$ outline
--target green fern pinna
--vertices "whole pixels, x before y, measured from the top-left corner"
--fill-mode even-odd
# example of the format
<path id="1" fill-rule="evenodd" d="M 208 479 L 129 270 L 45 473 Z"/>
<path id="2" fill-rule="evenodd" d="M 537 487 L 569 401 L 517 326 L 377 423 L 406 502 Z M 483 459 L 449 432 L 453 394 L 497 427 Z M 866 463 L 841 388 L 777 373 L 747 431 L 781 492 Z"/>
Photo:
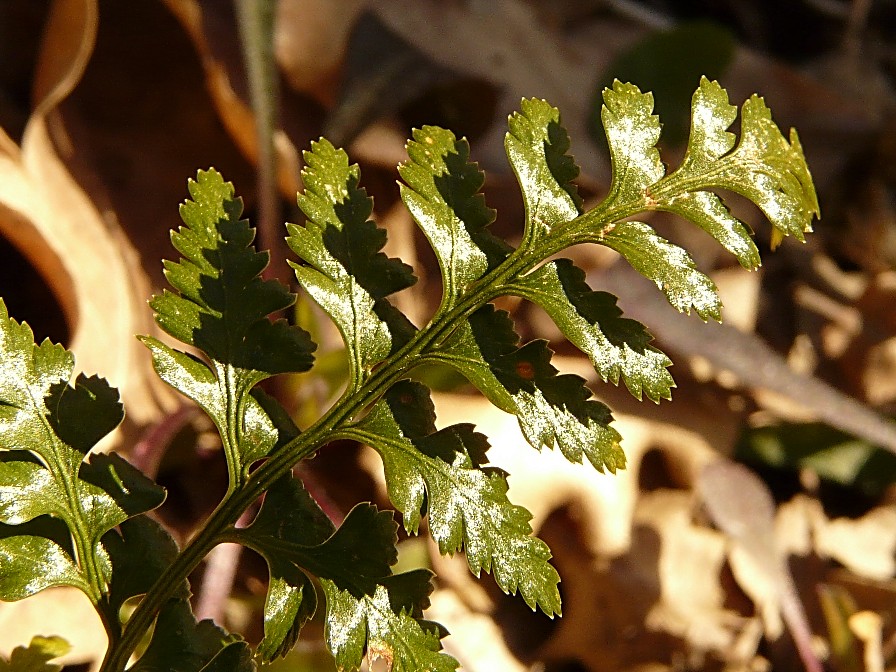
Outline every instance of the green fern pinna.
<path id="1" fill-rule="evenodd" d="M 442 554 L 463 551 L 473 574 L 490 573 L 500 587 L 550 616 L 560 613 L 559 580 L 546 545 L 532 534 L 529 512 L 507 499 L 506 474 L 488 466 L 488 439 L 466 423 L 438 429 L 428 388 L 413 379 L 414 369 L 434 363 L 456 369 L 496 406 L 518 418 L 523 435 L 535 449 L 557 449 L 569 460 L 612 472 L 626 464 L 609 408 L 593 398 L 583 379 L 556 371 L 546 341 L 521 342 L 509 313 L 495 308 L 494 299 L 510 294 L 538 304 L 591 360 L 600 378 L 655 401 L 671 397 L 670 360 L 653 346 L 644 325 L 623 317 L 612 295 L 589 287 L 582 270 L 556 254 L 581 242 L 610 247 L 655 284 L 678 310 L 718 320 L 721 305 L 713 282 L 696 268 L 689 254 L 635 218 L 655 209 L 675 213 L 701 227 L 750 270 L 761 262 L 747 226 L 732 216 L 717 191 L 733 191 L 756 203 L 773 226 L 774 236 L 803 238 L 819 208 L 797 134 L 781 135 L 761 98 L 753 96 L 741 108 L 741 139 L 728 132 L 738 113 L 719 84 L 703 79 L 693 97 L 690 138 L 680 167 L 667 171 L 655 146 L 661 134 L 651 95 L 619 81 L 605 91 L 602 117 L 613 167 L 608 197 L 586 212 L 573 182 L 578 173 L 558 111 L 543 100 L 526 100 L 510 118 L 505 147 L 526 203 L 522 241 L 515 249 L 488 229 L 495 216 L 480 192 L 484 179 L 463 140 L 436 126 L 415 130 L 400 171 L 402 199 L 436 252 L 444 286 L 440 306 L 427 323 L 414 326 L 388 299 L 415 281 L 411 267 L 382 253 L 387 233 L 371 221 L 372 204 L 346 154 L 322 139 L 305 152 L 304 191 L 297 200 L 307 222 L 287 225 L 297 283 L 335 323 L 344 339 L 349 375 L 342 397 L 313 424 L 300 430 L 258 384 L 269 377 L 311 370 L 315 345 L 305 330 L 268 316 L 292 305 L 296 297 L 279 283 L 260 278 L 269 257 L 252 246 L 254 234 L 230 185 L 215 170 L 200 171 L 181 210 L 184 226 L 171 234 L 181 260 L 164 263 L 170 288 L 151 300 L 159 327 L 189 348 L 184 352 L 146 335 L 157 375 L 205 410 L 220 432 L 230 485 L 218 508 L 182 550 L 147 512 L 163 503 L 165 491 L 119 456 L 92 452 L 95 445 L 124 415 L 115 390 L 99 377 L 72 376 L 73 354 L 47 341 L 35 346 L 30 328 L 0 313 L 0 599 L 20 600 L 51 586 L 75 586 L 93 602 L 110 637 L 104 671 L 122 671 L 152 628 L 152 636 L 130 670 L 243 671 L 287 653 L 323 597 L 326 642 L 340 670 L 358 670 L 364 657 L 387 659 L 395 672 L 454 671 L 458 663 L 440 650 L 444 629 L 423 619 L 432 577 L 425 569 L 395 574 L 397 527 L 393 512 L 359 503 L 337 527 L 324 515 L 291 468 L 336 439 L 353 439 L 374 448 L 382 459 L 389 496 L 407 532 L 417 533 L 423 517 Z M 243 639 L 191 614 L 187 577 L 215 544 L 237 542 L 262 555 L 270 570 L 262 640 L 253 651 Z M 263 496 L 261 508 L 247 528 L 234 526 L 241 514 Z M 121 606 L 139 597 L 134 613 L 123 623 Z"/>

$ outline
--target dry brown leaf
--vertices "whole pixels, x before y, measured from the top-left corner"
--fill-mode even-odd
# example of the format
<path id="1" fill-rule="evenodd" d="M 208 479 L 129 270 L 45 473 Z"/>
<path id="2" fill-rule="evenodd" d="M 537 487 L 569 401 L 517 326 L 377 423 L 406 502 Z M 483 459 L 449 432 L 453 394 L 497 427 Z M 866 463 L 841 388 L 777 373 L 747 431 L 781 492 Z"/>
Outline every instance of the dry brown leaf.
<path id="1" fill-rule="evenodd" d="M 870 579 L 883 580 L 893 578 L 896 569 L 896 506 L 883 506 L 874 509 L 862 517 L 856 520 L 841 518 L 830 521 L 822 530 L 816 530 L 815 535 L 816 547 L 820 555 L 833 558 L 857 574 Z"/>
<path id="2" fill-rule="evenodd" d="M 865 672 L 884 672 L 884 658 L 882 650 L 882 619 L 879 614 L 868 611 L 863 611 L 850 616 L 849 625 L 853 633 L 864 645 L 863 659 L 865 666 Z"/>
<path id="3" fill-rule="evenodd" d="M 128 411 L 128 427 L 140 427 L 155 420 L 169 395 L 152 371 L 146 352 L 133 335 L 152 331 L 152 322 L 145 302 L 150 290 L 134 251 L 111 214 L 101 214 L 69 172 L 51 137 L 50 127 L 55 107 L 74 88 L 82 74 L 96 36 L 97 8 L 95 0 L 59 0 L 52 5 L 35 77 L 35 109 L 24 132 L 21 149 L 0 129 L 0 230 L 41 273 L 60 301 L 73 335 L 68 347 L 76 354 L 78 369 L 105 376 L 119 390 Z"/>
<path id="4" fill-rule="evenodd" d="M 700 476 L 698 491 L 705 507 L 716 526 L 724 532 L 730 543 L 730 561 L 732 570 L 741 587 L 754 602 L 762 615 L 768 634 L 775 640 L 782 632 L 781 610 L 782 594 L 789 580 L 783 554 L 777 544 L 774 532 L 775 507 L 772 498 L 759 479 L 743 466 L 736 463 L 720 460 L 706 466 Z"/>
<path id="5" fill-rule="evenodd" d="M 427 612 L 427 617 L 449 626 L 450 636 L 443 643 L 446 653 L 456 658 L 465 672 L 488 672 L 499 669 L 503 672 L 525 672 L 530 669 L 519 661 L 508 649 L 503 640 L 501 630 L 487 613 L 471 609 L 458 595 L 457 591 L 453 589 L 435 591 L 431 598 L 431 606 Z"/>
<path id="6" fill-rule="evenodd" d="M 743 622 L 742 618 L 724 608 L 725 595 L 719 580 L 726 558 L 726 546 L 724 537 L 711 529 L 696 525 L 693 520 L 694 500 L 690 493 L 682 491 L 660 490 L 644 494 L 639 500 L 634 522 L 654 529 L 660 540 L 659 562 L 657 567 L 660 599 L 647 616 L 647 626 L 676 635 L 689 642 L 694 648 L 724 652 L 730 649 Z"/>
<path id="7" fill-rule="evenodd" d="M 855 309 L 859 316 L 858 327 L 847 334 L 847 343 L 837 361 L 838 372 L 849 385 L 871 403 L 878 406 L 893 403 L 896 399 L 896 322 L 893 315 L 893 301 L 896 294 L 896 272 L 884 271 L 873 275 L 864 290 L 855 302 Z"/>

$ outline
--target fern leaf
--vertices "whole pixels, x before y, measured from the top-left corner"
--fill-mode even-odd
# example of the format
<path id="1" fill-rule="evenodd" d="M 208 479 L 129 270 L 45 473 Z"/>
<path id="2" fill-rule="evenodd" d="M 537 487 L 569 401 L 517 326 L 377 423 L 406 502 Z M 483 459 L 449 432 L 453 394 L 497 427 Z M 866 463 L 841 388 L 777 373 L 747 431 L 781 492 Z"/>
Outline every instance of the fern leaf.
<path id="1" fill-rule="evenodd" d="M 561 259 L 546 264 L 532 273 L 517 280 L 509 287 L 509 291 L 540 305 L 560 328 L 568 339 L 586 354 L 603 380 L 618 384 L 621 377 L 632 395 L 639 399 L 644 393 L 653 401 L 671 398 L 671 389 L 675 385 L 667 369 L 672 361 L 663 353 L 649 344 L 652 338 L 643 325 L 633 320 L 622 317 L 622 311 L 616 306 L 616 297 L 606 292 L 593 291 L 585 281 L 585 273 L 568 260 Z"/>
<path id="2" fill-rule="evenodd" d="M 458 666 L 457 661 L 440 651 L 441 632 L 438 627 L 419 620 L 431 589 L 429 571 L 417 570 L 391 577 L 378 586 L 374 594 L 358 598 L 348 591 L 339 589 L 333 582 L 326 580 L 321 582 L 327 602 L 325 639 L 339 669 L 352 672 L 360 669 L 365 653 L 371 666 L 378 659 L 384 660 L 391 672 L 417 672 L 424 670 L 435 672 L 453 672 Z"/>
<path id="3" fill-rule="evenodd" d="M 606 405 L 590 398 L 591 394 L 580 377 L 568 374 L 559 374 L 550 362 L 552 353 L 544 341 L 533 341 L 521 346 L 509 315 L 488 304 L 476 312 L 451 335 L 438 355 L 431 355 L 432 359 L 454 367 L 464 375 L 496 406 L 515 415 L 528 442 L 537 449 L 558 447 L 567 459 L 578 464 L 585 456 L 597 470 L 614 472 L 625 465 L 625 458 L 619 444 L 621 437 L 609 424 L 613 419 Z"/>
<path id="4" fill-rule="evenodd" d="M 441 310 L 449 309 L 472 282 L 478 279 L 505 259 L 511 251 L 510 246 L 486 230 L 495 218 L 495 212 L 486 206 L 484 198 L 479 192 L 485 177 L 474 163 L 469 162 L 469 146 L 466 140 L 457 140 L 452 132 L 436 127 L 426 126 L 414 132 L 414 139 L 407 144 L 410 160 L 399 167 L 399 172 L 405 183 L 401 189 L 402 198 L 436 252 L 444 284 Z"/>
<path id="5" fill-rule="evenodd" d="M 524 241 L 530 245 L 551 231 L 554 226 L 575 219 L 581 212 L 582 200 L 573 181 L 578 175 L 579 170 L 571 156 L 566 153 L 571 145 L 567 133 L 560 123 L 560 112 L 542 99 L 524 99 L 521 104 L 521 111 L 510 116 L 508 120 L 509 131 L 505 137 L 505 148 L 508 158 L 520 184 L 526 208 Z"/>
<path id="6" fill-rule="evenodd" d="M 169 670 L 173 672 L 254 672 L 255 668 L 248 644 L 238 637 L 227 633 L 210 620 L 196 621 L 188 601 L 184 599 L 173 599 L 168 602 L 160 613 L 147 648 L 134 665 L 128 668 L 133 672 L 152 672 L 158 670 Z"/>
<path id="7" fill-rule="evenodd" d="M 551 553 L 545 544 L 533 536 L 529 521 L 532 514 L 508 501 L 506 477 L 501 471 L 483 469 L 478 463 L 487 448 L 487 440 L 468 425 L 456 425 L 436 432 L 433 407 L 427 389 L 419 383 L 404 381 L 392 387 L 385 397 L 358 426 L 351 435 L 375 448 L 383 459 L 390 498 L 403 514 L 405 529 L 416 534 L 424 508 L 428 513 L 429 530 L 444 555 L 464 549 L 471 571 L 478 576 L 482 570 L 493 574 L 499 586 L 506 592 L 520 594 L 531 608 L 538 606 L 549 616 L 559 612 L 558 574 L 548 562 Z"/>
<path id="8" fill-rule="evenodd" d="M 410 339 L 416 330 L 407 319 L 388 302 L 387 296 L 413 284 L 415 280 L 410 268 L 399 260 L 389 258 L 380 251 L 386 242 L 386 233 L 368 219 L 372 211 L 372 199 L 359 187 L 360 173 L 358 165 L 350 165 L 344 151 L 336 149 L 324 139 L 312 144 L 312 150 L 305 153 L 306 166 L 303 175 L 306 191 L 298 197 L 298 204 L 308 219 L 306 226 L 288 225 L 288 244 L 306 265 L 291 263 L 300 284 L 336 323 L 346 344 L 351 365 L 350 390 L 356 389 L 368 375 L 370 368 Z"/>
<path id="9" fill-rule="evenodd" d="M 20 599 L 53 585 L 72 585 L 86 592 L 96 603 L 107 589 L 111 570 L 108 556 L 100 541 L 104 534 L 130 517 L 157 507 L 164 500 L 164 491 L 118 455 L 96 454 L 87 457 L 94 445 L 123 419 L 118 393 L 101 378 L 78 375 L 74 385 L 69 384 L 75 362 L 71 353 L 47 340 L 35 346 L 31 329 L 9 317 L 5 304 L 0 300 L 0 449 L 0 557 L 3 568 L 0 595 L 3 599 Z M 53 525 L 49 534 L 40 520 L 51 517 L 64 522 L 67 529 L 64 535 Z"/>
<path id="10" fill-rule="evenodd" d="M 161 378 L 198 404 L 211 416 L 221 435 L 233 483 L 245 478 L 252 463 L 265 456 L 278 441 L 273 425 L 251 394 L 252 388 L 267 377 L 282 373 L 301 372 L 310 368 L 315 345 L 305 331 L 280 319 L 271 323 L 267 315 L 290 306 L 296 298 L 279 282 L 259 277 L 268 262 L 267 253 L 256 252 L 252 246 L 254 231 L 241 216 L 243 203 L 234 194 L 234 187 L 213 170 L 199 172 L 188 184 L 192 199 L 182 204 L 181 213 L 185 226 L 172 233 L 172 243 L 183 256 L 179 262 L 165 262 L 165 275 L 176 292 L 166 290 L 151 300 L 160 327 L 182 342 L 200 349 L 207 358 L 206 362 L 176 350 L 151 337 L 141 337 L 153 355 L 154 367 Z"/>

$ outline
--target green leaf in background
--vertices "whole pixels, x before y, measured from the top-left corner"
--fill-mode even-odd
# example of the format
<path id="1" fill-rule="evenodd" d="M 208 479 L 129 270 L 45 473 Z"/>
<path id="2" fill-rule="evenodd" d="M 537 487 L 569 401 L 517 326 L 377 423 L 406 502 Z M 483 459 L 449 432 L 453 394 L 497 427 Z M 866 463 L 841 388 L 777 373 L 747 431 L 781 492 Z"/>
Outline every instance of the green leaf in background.
<path id="1" fill-rule="evenodd" d="M 578 175 L 579 170 L 572 157 L 567 154 L 570 146 L 570 141 L 566 131 L 560 124 L 560 112 L 542 99 L 522 99 L 521 111 L 511 115 L 508 120 L 509 130 L 505 137 L 505 150 L 521 188 L 526 208 L 524 240 L 530 245 L 546 234 L 556 225 L 575 219 L 581 212 L 582 200 L 573 181 Z"/>
<path id="2" fill-rule="evenodd" d="M 645 394 L 653 401 L 671 398 L 671 389 L 675 385 L 667 369 L 672 361 L 662 352 L 650 345 L 652 337 L 640 322 L 623 317 L 615 296 L 606 292 L 594 291 L 587 284 L 584 271 L 577 267 L 569 259 L 560 259 L 548 263 L 531 273 L 518 279 L 509 287 L 509 291 L 541 306 L 558 326 L 569 340 L 587 355 L 603 380 L 618 384 L 621 377 L 632 395 L 639 399 Z"/>
<path id="3" fill-rule="evenodd" d="M 365 654 L 371 664 L 378 659 L 384 660 L 391 672 L 453 672 L 458 666 L 457 661 L 440 651 L 442 633 L 437 625 L 418 620 L 427 606 L 431 574 L 428 570 L 415 570 L 385 579 L 373 595 L 366 595 L 359 599 L 347 591 L 341 590 L 328 580 L 321 582 L 327 601 L 327 619 L 325 638 L 340 670 L 353 672 L 359 669 Z"/>
<path id="4" fill-rule="evenodd" d="M 877 499 L 896 482 L 896 456 L 885 450 L 820 422 L 806 423 L 785 423 L 748 429 L 741 435 L 736 451 L 738 459 L 780 469 L 796 470 L 805 468 L 813 470 L 824 480 L 851 488 L 872 499 Z"/>
<path id="5" fill-rule="evenodd" d="M 402 199 L 436 252 L 444 284 L 442 310 L 450 308 L 470 284 L 505 259 L 511 251 L 509 245 L 489 232 L 487 228 L 495 219 L 495 211 L 486 206 L 484 197 L 479 191 L 484 181 L 484 175 L 477 165 L 469 161 L 469 145 L 465 139 L 458 140 L 451 131 L 431 126 L 413 132 L 414 139 L 408 142 L 407 149 L 410 160 L 398 167 L 405 184 L 401 186 Z"/>
<path id="6" fill-rule="evenodd" d="M 335 322 L 345 341 L 351 366 L 350 390 L 355 389 L 367 376 L 370 368 L 410 339 L 417 330 L 385 297 L 410 286 L 416 281 L 411 268 L 399 260 L 387 257 L 381 250 L 386 241 L 386 232 L 369 219 L 373 205 L 365 190 L 359 187 L 360 171 L 356 164 L 350 164 L 344 151 L 321 139 L 303 154 L 306 166 L 302 174 L 306 191 L 298 196 L 298 204 L 308 219 L 306 226 L 288 224 L 288 244 L 306 265 L 290 262 L 301 285 Z"/>
<path id="7" fill-rule="evenodd" d="M 452 366 L 462 373 L 496 406 L 517 416 L 524 436 L 535 449 L 558 447 L 569 461 L 580 464 L 585 456 L 597 470 L 614 472 L 625 465 L 625 457 L 619 443 L 622 437 L 609 424 L 613 417 L 605 405 L 593 399 L 582 378 L 571 374 L 560 374 L 550 361 L 552 353 L 544 340 L 532 341 L 521 346 L 509 314 L 488 304 L 476 312 L 451 335 L 440 352 L 430 356 L 432 360 Z"/>
<path id="8" fill-rule="evenodd" d="M 178 262 L 165 262 L 165 276 L 176 292 L 166 290 L 151 301 L 159 325 L 178 340 L 201 349 L 208 358 L 208 364 L 149 337 L 141 338 L 152 353 L 155 369 L 162 379 L 196 402 L 208 413 L 220 431 L 231 476 L 231 485 L 247 476 L 250 464 L 267 454 L 277 441 L 277 434 L 269 418 L 250 394 L 254 385 L 275 374 L 303 372 L 311 367 L 315 345 L 305 331 L 282 320 L 270 321 L 268 315 L 293 305 L 295 298 L 281 283 L 259 277 L 269 261 L 267 253 L 257 253 L 252 245 L 254 231 L 241 216 L 243 202 L 234 196 L 233 186 L 213 170 L 198 172 L 197 179 L 188 183 L 191 199 L 181 205 L 181 216 L 186 226 L 171 234 L 173 245 L 184 257 Z"/>
<path id="9" fill-rule="evenodd" d="M 85 462 L 85 455 L 124 417 L 117 392 L 100 378 L 78 375 L 74 385 L 68 384 L 74 369 L 74 357 L 62 347 L 47 341 L 35 346 L 30 328 L 9 318 L 4 302 L 0 303 L 0 437 L 4 451 L 0 452 L 0 523 L 4 524 L 0 552 L 5 560 L 1 593 L 5 599 L 21 599 L 50 586 L 71 585 L 83 590 L 96 604 L 106 590 L 111 570 L 108 557 L 99 540 L 106 532 L 135 515 L 155 508 L 164 500 L 164 491 L 118 455 L 94 454 Z M 47 515 L 64 522 L 68 529 L 68 540 L 32 534 L 27 524 Z"/>
<path id="10" fill-rule="evenodd" d="M 652 91 L 656 99 L 656 110 L 663 122 L 663 135 L 665 143 L 682 144 L 688 137 L 688 105 L 696 82 L 704 75 L 711 79 L 721 78 L 726 72 L 734 56 L 735 40 L 731 32 L 720 25 L 704 21 L 680 22 L 670 29 L 652 33 L 615 58 L 598 80 L 591 109 L 596 110 L 590 124 L 592 136 L 600 142 L 605 141 L 598 113 L 602 101 L 601 94 L 606 87 L 612 87 L 614 79 L 633 83 L 645 91 Z"/>
<path id="11" fill-rule="evenodd" d="M 443 555 L 464 549 L 470 570 L 478 576 L 482 570 L 493 574 L 498 585 L 506 592 L 520 594 L 531 608 L 539 607 L 550 616 L 560 612 L 559 575 L 549 563 L 550 551 L 544 543 L 532 535 L 529 511 L 508 501 L 506 475 L 498 469 L 482 469 L 488 444 L 484 436 L 473 431 L 472 425 L 456 425 L 436 431 L 434 409 L 427 388 L 420 383 L 403 381 L 396 384 L 357 427 L 353 436 L 375 448 L 383 460 L 390 499 L 402 513 L 406 530 L 416 534 L 422 513 L 427 512 L 430 531 Z"/>
<path id="12" fill-rule="evenodd" d="M 252 661 L 249 646 L 237 636 L 226 633 L 210 620 L 196 621 L 188 601 L 174 598 L 167 603 L 160 613 L 148 647 L 136 663 L 127 669 L 131 672 L 157 672 L 161 670 L 168 672 L 254 672 L 255 666 Z"/>
<path id="13" fill-rule="evenodd" d="M 70 651 L 71 645 L 61 637 L 52 637 L 34 636 L 27 647 L 20 646 L 13 649 L 8 661 L 0 655 L 0 672 L 57 672 L 63 668 L 61 664 L 49 663 L 53 659 L 64 655 Z"/>

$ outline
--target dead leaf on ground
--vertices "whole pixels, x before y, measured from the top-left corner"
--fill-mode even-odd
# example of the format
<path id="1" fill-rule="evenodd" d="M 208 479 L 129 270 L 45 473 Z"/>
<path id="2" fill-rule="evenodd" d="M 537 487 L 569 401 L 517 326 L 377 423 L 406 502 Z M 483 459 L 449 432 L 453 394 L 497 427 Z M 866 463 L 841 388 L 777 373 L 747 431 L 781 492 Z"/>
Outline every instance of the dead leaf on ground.
<path id="1" fill-rule="evenodd" d="M 72 337 L 68 347 L 75 352 L 78 369 L 102 375 L 118 388 L 128 411 L 127 425 L 132 431 L 155 420 L 170 396 L 153 373 L 143 347 L 134 338 L 134 334 L 151 332 L 153 326 L 145 302 L 150 290 L 147 279 L 140 271 L 135 251 L 120 229 L 112 213 L 101 213 L 70 173 L 58 147 L 64 136 L 53 137 L 56 107 L 77 84 L 90 57 L 97 29 L 97 6 L 95 0 L 59 0 L 52 6 L 43 40 L 35 77 L 35 104 L 20 147 L 0 130 L 0 231 L 32 262 L 52 289 L 66 315 Z"/>

